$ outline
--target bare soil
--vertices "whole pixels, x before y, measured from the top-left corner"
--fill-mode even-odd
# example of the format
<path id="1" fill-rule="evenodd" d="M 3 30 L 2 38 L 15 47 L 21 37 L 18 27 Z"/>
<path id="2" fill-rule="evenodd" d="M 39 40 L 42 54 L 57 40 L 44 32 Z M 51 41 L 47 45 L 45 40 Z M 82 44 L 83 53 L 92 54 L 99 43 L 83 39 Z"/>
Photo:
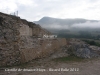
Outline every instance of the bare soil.
<path id="1" fill-rule="evenodd" d="M 29 70 L 32 69 L 32 70 L 35 69 L 39 69 L 37 70 L 41 69 L 41 71 L 3 71 L 8 68 L 5 68 L 0 71 L 0 75 L 100 75 L 100 58 L 85 59 L 84 59 L 81 61 L 53 61 L 57 59 L 52 60 L 51 58 L 45 58 L 43 59 L 33 60 L 32 62 L 23 64 L 18 66 L 8 67 L 9 68 L 14 68 L 19 69 L 19 68 L 23 70 L 24 68 Z M 61 67 L 63 69 L 69 69 L 69 71 L 66 71 L 62 70 L 61 72 Z M 54 69 L 53 70 L 55 69 L 55 71 L 50 71 L 50 68 Z M 71 71 L 73 67 L 73 69 L 75 70 Z M 43 73 L 42 71 L 45 69 L 45 70 Z M 59 68 L 60 70 L 58 70 Z"/>

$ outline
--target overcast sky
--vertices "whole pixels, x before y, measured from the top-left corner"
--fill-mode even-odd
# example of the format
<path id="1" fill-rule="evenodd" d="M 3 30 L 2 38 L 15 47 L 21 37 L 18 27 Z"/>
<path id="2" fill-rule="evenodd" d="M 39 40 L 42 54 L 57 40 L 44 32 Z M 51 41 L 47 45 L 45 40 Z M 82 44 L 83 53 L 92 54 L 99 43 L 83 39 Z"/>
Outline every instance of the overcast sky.
<path id="1" fill-rule="evenodd" d="M 46 16 L 57 18 L 80 18 L 91 19 L 100 20 L 100 0 L 0 0 L 0 12 L 9 13 L 7 14 L 14 12 L 18 10 L 19 14 L 20 17 L 26 19 L 30 21 L 33 21 L 38 20 L 43 17 Z"/>

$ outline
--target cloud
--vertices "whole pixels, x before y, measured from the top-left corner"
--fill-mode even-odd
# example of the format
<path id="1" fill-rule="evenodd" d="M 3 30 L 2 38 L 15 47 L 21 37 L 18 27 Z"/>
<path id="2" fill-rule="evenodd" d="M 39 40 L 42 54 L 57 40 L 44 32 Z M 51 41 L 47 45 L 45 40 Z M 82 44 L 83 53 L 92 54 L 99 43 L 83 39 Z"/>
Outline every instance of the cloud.
<path id="1" fill-rule="evenodd" d="M 7 13 L 9 9 L 9 11 L 15 11 L 17 8 L 17 3 L 16 5 L 15 1 L 9 0 L 0 0 L 0 11 L 5 12 Z"/>
<path id="2" fill-rule="evenodd" d="M 7 11 L 12 12 L 16 11 L 16 10 L 20 9 L 20 6 L 18 5 L 29 6 L 33 4 L 33 1 L 31 0 L 0 0 L 0 11 L 7 13 Z M 22 8 L 21 10 L 23 10 Z"/>
<path id="3" fill-rule="evenodd" d="M 54 23 L 56 24 L 46 25 L 42 25 L 43 28 L 48 29 L 60 29 L 58 30 L 67 29 L 71 28 L 67 25 L 63 25 L 63 26 L 59 24 Z"/>
<path id="4" fill-rule="evenodd" d="M 75 24 L 70 27 L 82 28 L 100 28 L 100 22 L 92 22 L 88 21 L 84 23 Z"/>
<path id="5" fill-rule="evenodd" d="M 10 13 L 18 10 L 19 12 L 19 16 L 22 18 L 24 18 L 30 21 L 38 20 L 43 17 L 46 16 L 48 16 L 58 18 L 80 18 L 91 19 L 95 19 L 100 20 L 100 16 L 99 18 L 100 14 L 99 15 L 100 11 L 100 0 L 0 0 L 0 11 L 6 13 Z"/>
<path id="6" fill-rule="evenodd" d="M 29 6 L 33 4 L 34 2 L 31 0 L 16 0 L 16 1 L 18 4 L 27 5 Z"/>
<path id="7" fill-rule="evenodd" d="M 47 29 L 55 29 L 53 30 L 58 29 L 58 30 L 67 29 L 75 29 L 73 28 L 78 29 L 76 28 L 81 29 L 93 29 L 100 28 L 100 21 L 87 21 L 83 23 L 80 21 L 79 23 L 75 22 L 74 24 L 73 20 L 71 23 L 73 24 L 69 25 L 69 23 L 67 23 L 64 25 L 61 23 L 59 24 L 55 22 L 51 24 L 47 24 L 49 25 L 45 24 L 39 23 L 43 25 L 41 26 Z"/>

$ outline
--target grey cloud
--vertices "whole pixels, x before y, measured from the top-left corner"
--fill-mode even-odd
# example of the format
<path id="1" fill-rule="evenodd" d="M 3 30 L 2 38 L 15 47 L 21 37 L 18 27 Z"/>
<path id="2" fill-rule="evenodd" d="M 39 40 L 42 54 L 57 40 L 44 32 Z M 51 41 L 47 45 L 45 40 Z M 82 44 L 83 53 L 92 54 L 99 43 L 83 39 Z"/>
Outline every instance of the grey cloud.
<path id="1" fill-rule="evenodd" d="M 24 18 L 31 21 L 37 20 L 43 17 L 43 16 L 47 16 L 63 18 L 85 18 L 89 19 L 88 18 L 90 19 L 90 18 L 94 19 L 92 18 L 96 19 L 96 17 L 97 16 L 98 16 L 97 12 L 100 13 L 99 7 L 100 9 L 100 3 L 99 5 L 100 1 L 98 0 L 12 0 L 12 2 L 10 2 L 16 6 L 16 8 L 15 8 L 12 6 L 8 6 L 8 7 L 11 11 L 12 8 L 13 10 L 12 9 L 13 12 L 17 10 L 19 11 L 19 16 L 22 18 Z M 2 0 L 2 2 L 0 2 L 1 7 L 2 6 L 4 2 L 5 3 L 9 3 L 10 0 Z M 96 9 L 95 13 L 94 13 L 95 15 L 92 16 L 91 12 L 93 10 Z M 2 11 L 6 9 L 8 8 L 6 7 L 5 8 L 5 9 L 1 9 L 0 7 L 0 11 Z M 91 16 L 87 17 L 87 13 L 90 13 L 88 14 Z M 24 3 L 22 2 L 27 1 Z M 100 18 L 97 18 L 98 19 L 100 19 Z M 90 9 L 91 11 L 89 11 Z"/>
<path id="2" fill-rule="evenodd" d="M 100 28 L 100 21 L 98 22 L 94 22 L 86 21 L 88 22 L 78 24 L 74 24 L 72 27 L 85 28 Z"/>
<path id="3" fill-rule="evenodd" d="M 63 25 L 64 26 L 56 24 L 49 25 L 45 26 L 47 25 L 41 25 L 45 28 L 50 29 L 65 29 L 78 28 L 100 28 L 100 22 L 87 22 L 85 23 L 75 24 L 71 25 L 73 26 Z"/>

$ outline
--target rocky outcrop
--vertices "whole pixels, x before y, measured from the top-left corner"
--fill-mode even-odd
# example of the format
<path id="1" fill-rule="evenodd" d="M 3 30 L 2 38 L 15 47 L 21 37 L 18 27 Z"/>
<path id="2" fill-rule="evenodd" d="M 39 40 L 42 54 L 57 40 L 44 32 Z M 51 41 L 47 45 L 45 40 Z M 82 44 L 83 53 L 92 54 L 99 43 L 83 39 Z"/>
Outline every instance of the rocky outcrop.
<path id="1" fill-rule="evenodd" d="M 10 17 L 3 16 L 5 15 L 0 13 L 0 66 L 3 65 L 1 66 L 6 65 L 15 65 L 20 63 L 19 59 L 20 61 L 20 57 L 19 46 L 20 38 L 19 33 L 20 35 L 18 28 L 19 30 L 19 25 L 17 21 L 14 20 Z"/>
<path id="2" fill-rule="evenodd" d="M 27 20 L 20 19 L 20 17 L 18 17 L 14 16 L 1 13 L 0 14 L 0 66 L 9 66 L 16 65 L 22 63 L 28 62 L 34 59 L 38 58 L 42 58 L 48 56 L 52 53 L 54 52 L 61 47 L 65 45 L 66 45 L 66 39 L 62 38 L 64 39 L 55 38 L 51 39 L 48 38 L 48 39 L 41 37 L 45 34 L 46 35 L 51 35 L 51 33 L 46 30 L 42 28 L 40 27 L 42 26 L 37 25 L 34 23 L 26 21 Z"/>
<path id="3" fill-rule="evenodd" d="M 100 48 L 99 47 L 95 47 L 95 48 L 98 48 L 98 49 L 93 49 L 90 45 L 86 44 L 85 42 L 82 42 L 82 41 L 75 39 L 70 41 L 70 44 L 68 48 L 68 52 L 70 55 L 75 55 L 75 56 L 82 57 L 82 58 L 93 58 L 93 57 L 99 57 L 100 56 Z M 94 47 L 94 46 L 93 47 Z"/>

